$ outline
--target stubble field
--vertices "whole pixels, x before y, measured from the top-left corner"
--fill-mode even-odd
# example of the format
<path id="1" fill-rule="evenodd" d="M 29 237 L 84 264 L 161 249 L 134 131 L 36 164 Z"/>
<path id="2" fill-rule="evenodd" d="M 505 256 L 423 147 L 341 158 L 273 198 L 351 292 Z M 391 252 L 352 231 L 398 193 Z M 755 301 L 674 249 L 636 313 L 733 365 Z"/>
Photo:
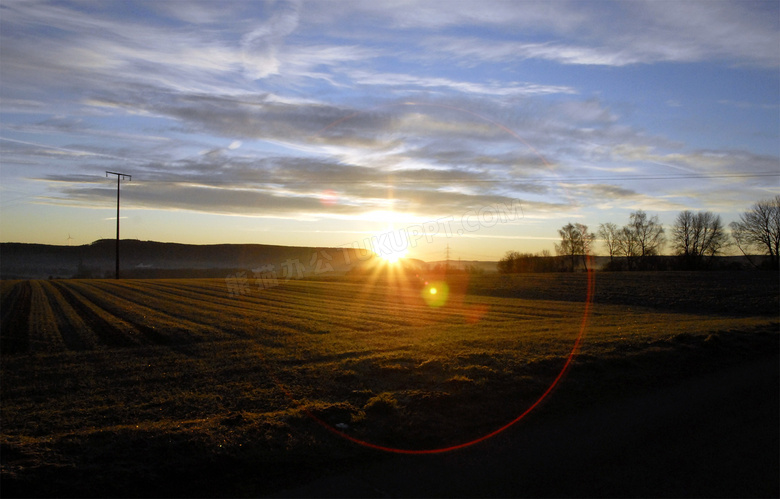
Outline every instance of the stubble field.
<path id="1" fill-rule="evenodd" d="M 721 273 L 581 274 L 452 276 L 432 278 L 429 284 L 392 278 L 293 280 L 262 290 L 253 281 L 238 291 L 224 280 L 119 280 L 1 281 L 2 452 L 3 495 L 110 496 L 232 496 L 268 494 L 368 460 L 383 458 L 388 451 L 435 452 L 476 442 L 533 409 L 535 417 L 552 417 L 674 383 L 691 376 L 778 353 L 778 278 L 774 273 L 726 272 Z"/>

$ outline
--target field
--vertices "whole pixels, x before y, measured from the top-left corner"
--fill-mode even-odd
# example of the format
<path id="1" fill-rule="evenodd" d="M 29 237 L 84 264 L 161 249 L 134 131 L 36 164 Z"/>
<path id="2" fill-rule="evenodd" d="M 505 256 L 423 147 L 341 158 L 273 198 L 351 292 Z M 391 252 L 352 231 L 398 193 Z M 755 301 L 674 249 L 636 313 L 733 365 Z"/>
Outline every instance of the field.
<path id="1" fill-rule="evenodd" d="M 428 284 L 391 278 L 292 280 L 262 290 L 252 281 L 238 292 L 225 279 L 4 281 L 0 283 L 2 370 L 2 495 L 56 496 L 252 496 L 269 494 L 396 453 L 453 453 L 460 447 L 479 448 L 483 439 L 515 421 L 510 431 L 522 431 L 526 413 L 538 421 L 668 386 L 690 377 L 778 354 L 778 275 L 758 272 L 660 273 L 442 276 Z"/>

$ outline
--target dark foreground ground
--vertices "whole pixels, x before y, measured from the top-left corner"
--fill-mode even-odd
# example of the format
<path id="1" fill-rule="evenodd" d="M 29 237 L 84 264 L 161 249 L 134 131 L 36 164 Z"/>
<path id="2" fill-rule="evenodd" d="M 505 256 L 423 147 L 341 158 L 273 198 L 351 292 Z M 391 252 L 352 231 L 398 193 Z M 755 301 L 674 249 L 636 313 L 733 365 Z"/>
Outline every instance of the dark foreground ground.
<path id="1" fill-rule="evenodd" d="M 460 451 L 426 456 L 394 455 L 363 448 L 328 432 L 284 398 L 251 347 L 271 334 L 249 341 L 239 335 L 295 318 L 302 332 L 284 331 L 293 350 L 297 340 L 330 344 L 345 333 L 321 335 L 333 309 L 355 300 L 384 323 L 396 320 L 396 308 L 376 309 L 371 293 L 346 293 L 350 287 L 311 282 L 275 289 L 273 305 L 288 303 L 289 309 L 274 316 L 259 292 L 238 300 L 227 296 L 223 282 L 120 282 L 26 283 L 23 293 L 5 293 L 12 304 L 27 295 L 27 306 L 3 306 L 2 337 L 21 332 L 25 338 L 53 341 L 44 325 L 74 323 L 59 330 L 66 345 L 69 332 L 92 332 L 109 341 L 123 336 L 125 320 L 152 338 L 168 343 L 134 346 L 99 344 L 93 350 L 2 352 L 0 454 L 0 497 L 758 497 L 780 497 L 780 336 L 777 275 L 758 273 L 657 274 L 597 274 L 594 310 L 583 347 L 554 393 L 527 418 L 495 438 Z M 429 442 L 436 431 L 462 432 L 480 419 L 504 421 L 498 411 L 513 408 L 526 383 L 546 374 L 545 354 L 530 350 L 514 377 L 501 377 L 440 409 L 436 399 L 427 400 L 426 411 L 379 410 L 372 413 L 378 424 L 363 426 L 368 435 L 393 442 L 394 429 L 408 425 L 399 446 Z M 477 298 L 494 297 L 496 305 L 505 298 L 541 299 L 511 306 L 526 314 L 567 306 L 542 300 L 581 302 L 586 275 L 500 276 L 470 281 L 469 289 Z M 206 338 L 225 336 L 222 341 L 182 342 L 180 324 L 159 311 L 198 319 L 202 308 L 209 319 L 198 331 Z M 483 339 L 472 344 L 465 337 L 467 364 L 487 369 L 505 356 Z M 408 370 L 420 374 L 428 394 L 449 378 L 425 363 Z M 122 296 L 141 296 L 131 305 L 97 292 L 88 300 L 67 289 L 87 291 L 98 284 Z M 316 372 L 325 401 L 329 385 L 352 387 L 350 378 L 334 378 L 326 368 Z M 357 386 L 394 379 L 397 370 L 367 369 Z M 342 416 L 344 403 L 310 405 L 319 417 Z M 531 321 L 542 339 L 559 334 L 544 317 Z M 439 322 L 449 335 L 457 335 L 464 316 L 456 313 L 453 323 Z M 146 313 L 160 318 L 144 322 L 135 309 L 152 300 Z M 68 311 L 72 304 L 72 316 L 41 317 L 41 312 Z M 218 329 L 213 331 L 208 311 L 217 309 Z M 488 338 L 495 340 L 503 323 L 496 322 Z M 180 293 L 191 298 L 179 301 L 167 298 Z M 359 422 L 349 430 L 361 436 Z"/>
<path id="2" fill-rule="evenodd" d="M 274 494 L 280 497 L 779 497 L 780 491 L 780 359 L 772 356 L 690 379 L 671 387 L 552 419 L 545 419 L 545 410 L 493 440 L 462 451 L 432 456 L 396 456 Z"/>
<path id="3" fill-rule="evenodd" d="M 712 370 L 700 371 L 685 380 L 648 387 L 604 403 L 589 403 L 578 409 L 558 402 L 581 397 L 576 386 L 577 366 L 551 399 L 527 418 L 495 438 L 462 450 L 437 455 L 409 456 L 365 451 L 360 459 L 339 459 L 313 466 L 311 460 L 277 464 L 289 485 L 271 485 L 265 477 L 273 464 L 230 460 L 192 469 L 182 462 L 167 462 L 159 477 L 135 472 L 135 478 L 119 488 L 101 487 L 108 496 L 137 497 L 522 497 L 780 497 L 780 359 L 776 351 L 770 355 L 761 355 Z M 95 475 L 101 469 L 80 469 L 77 477 L 65 468 L 37 474 L 40 480 L 35 483 L 4 479 L 0 486 L 1 497 L 63 497 L 96 496 Z M 163 455 L 149 455 L 149 460 L 162 463 Z M 71 484 L 66 488 L 57 487 L 56 482 Z M 170 459 L 182 458 L 174 452 Z"/>

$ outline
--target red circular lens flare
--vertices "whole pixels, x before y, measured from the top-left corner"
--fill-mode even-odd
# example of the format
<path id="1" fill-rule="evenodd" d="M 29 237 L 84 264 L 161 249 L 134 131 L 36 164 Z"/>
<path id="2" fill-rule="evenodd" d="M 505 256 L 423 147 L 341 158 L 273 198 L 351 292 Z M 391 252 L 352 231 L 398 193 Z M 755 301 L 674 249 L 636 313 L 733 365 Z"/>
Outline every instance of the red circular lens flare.
<path id="1" fill-rule="evenodd" d="M 587 291 L 583 314 L 579 327 L 578 334 L 568 355 L 560 371 L 540 396 L 518 416 L 496 429 L 482 436 L 462 443 L 444 447 L 427 449 L 409 449 L 380 445 L 354 437 L 322 420 L 304 407 L 300 409 L 317 423 L 336 435 L 361 446 L 391 453 L 417 455 L 445 453 L 469 447 L 494 437 L 521 421 L 545 400 L 561 381 L 569 369 L 580 348 L 591 310 L 595 288 L 595 278 L 592 258 L 588 257 L 586 266 L 587 280 Z M 541 154 L 513 131 L 496 122 L 471 111 L 451 106 L 436 104 L 405 103 L 400 105 L 410 105 L 440 107 L 456 110 L 476 117 L 501 129 L 522 142 L 541 159 L 546 166 L 550 165 Z M 441 295 L 446 295 L 438 282 L 429 287 L 423 293 L 431 306 L 431 300 L 441 299 Z M 361 114 L 357 112 L 335 121 L 322 129 L 320 133 Z M 277 384 L 294 403 L 298 403 L 295 397 L 280 381 L 276 380 Z M 335 192 L 329 189 L 326 193 L 332 193 L 335 204 Z M 429 282 L 425 281 L 425 287 L 429 286 Z M 328 199 L 323 195 L 323 200 Z"/>
<path id="2" fill-rule="evenodd" d="M 578 334 L 561 370 L 542 394 L 524 411 L 516 417 L 499 428 L 480 437 L 458 444 L 439 448 L 425 449 L 406 449 L 381 445 L 356 438 L 332 426 L 304 408 L 303 411 L 313 420 L 331 432 L 356 444 L 373 449 L 391 453 L 417 455 L 445 453 L 465 448 L 479 443 L 494 437 L 521 421 L 546 399 L 560 382 L 570 367 L 580 347 L 586 328 L 592 305 L 595 288 L 595 276 L 592 267 L 592 258 L 588 258 L 587 273 L 587 292 L 583 316 L 580 323 Z M 296 400 L 286 388 L 281 386 L 289 398 Z"/>

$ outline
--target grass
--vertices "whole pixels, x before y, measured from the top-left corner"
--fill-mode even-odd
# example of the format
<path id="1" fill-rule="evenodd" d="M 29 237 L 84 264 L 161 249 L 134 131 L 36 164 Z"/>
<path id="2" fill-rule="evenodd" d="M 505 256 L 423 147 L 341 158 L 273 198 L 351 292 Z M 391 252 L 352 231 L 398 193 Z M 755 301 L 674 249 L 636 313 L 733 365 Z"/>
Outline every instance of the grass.
<path id="1" fill-rule="evenodd" d="M 338 279 L 288 282 L 273 288 L 231 297 L 224 280 L 135 280 L 5 281 L 1 283 L 2 321 L 1 451 L 3 488 L 22 495 L 95 496 L 234 496 L 263 494 L 380 455 L 340 437 L 335 431 L 372 444 L 403 449 L 435 449 L 470 441 L 506 424 L 534 403 L 560 373 L 580 331 L 584 313 L 585 275 L 554 275 L 451 277 L 447 305 L 432 308 L 423 297 L 427 289 L 406 281 Z M 562 383 L 537 411 L 549 416 L 675 382 L 688 376 L 778 352 L 778 285 L 777 274 L 745 273 L 596 274 L 596 290 L 581 349 Z"/>

